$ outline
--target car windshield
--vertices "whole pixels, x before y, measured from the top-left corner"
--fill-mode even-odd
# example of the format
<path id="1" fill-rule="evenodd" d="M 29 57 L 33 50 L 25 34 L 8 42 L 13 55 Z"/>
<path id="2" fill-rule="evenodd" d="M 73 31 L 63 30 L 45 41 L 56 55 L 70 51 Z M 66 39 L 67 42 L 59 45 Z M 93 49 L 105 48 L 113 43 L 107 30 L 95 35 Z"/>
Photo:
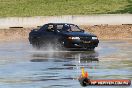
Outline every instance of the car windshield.
<path id="1" fill-rule="evenodd" d="M 71 31 L 74 32 L 80 32 L 81 31 L 79 27 L 76 25 L 70 25 Z"/>
<path id="2" fill-rule="evenodd" d="M 81 32 L 81 30 L 77 25 L 71 24 L 66 24 L 62 25 L 57 25 L 57 29 L 63 32 Z"/>

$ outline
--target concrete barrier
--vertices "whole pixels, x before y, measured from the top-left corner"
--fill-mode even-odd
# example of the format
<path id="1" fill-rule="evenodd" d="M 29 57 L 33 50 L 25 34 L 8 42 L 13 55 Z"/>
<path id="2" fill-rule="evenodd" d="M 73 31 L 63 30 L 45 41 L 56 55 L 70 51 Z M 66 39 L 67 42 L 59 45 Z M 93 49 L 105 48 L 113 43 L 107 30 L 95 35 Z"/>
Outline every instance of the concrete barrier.
<path id="1" fill-rule="evenodd" d="M 87 16 L 83 15 L 84 16 L 75 15 L 74 17 L 74 15 L 58 16 L 44 16 L 28 17 L 12 17 L 0 18 L 0 29 L 6 28 L 4 29 L 6 29 L 10 27 L 21 27 L 25 28 L 30 27 L 35 27 L 48 23 L 53 23 L 51 22 L 58 23 L 62 23 L 60 22 L 67 23 L 72 23 L 80 25 L 97 25 L 104 24 L 115 25 L 128 24 L 132 24 L 132 15 L 128 14 L 123 15 L 119 14 L 115 15 L 115 14 L 108 15 L 104 14 L 105 15 L 91 15 Z"/>

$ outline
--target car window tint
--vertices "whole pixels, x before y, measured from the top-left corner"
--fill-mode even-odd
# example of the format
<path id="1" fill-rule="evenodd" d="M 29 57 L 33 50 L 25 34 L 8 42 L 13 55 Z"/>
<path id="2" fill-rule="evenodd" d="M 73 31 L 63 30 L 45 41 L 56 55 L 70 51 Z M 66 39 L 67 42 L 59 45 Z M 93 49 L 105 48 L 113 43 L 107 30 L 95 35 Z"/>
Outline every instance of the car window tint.
<path id="1" fill-rule="evenodd" d="M 65 26 L 64 24 L 61 31 L 63 32 L 67 32 L 72 31 L 70 29 L 70 25 L 65 24 Z"/>
<path id="2" fill-rule="evenodd" d="M 46 31 L 49 32 L 53 32 L 54 30 L 54 29 L 53 25 L 48 25 L 48 27 Z"/>
<path id="3" fill-rule="evenodd" d="M 49 30 L 53 29 L 53 25 L 48 25 L 48 30 Z"/>
<path id="4" fill-rule="evenodd" d="M 60 31 L 63 27 L 63 25 L 57 25 L 57 29 L 60 29 Z"/>

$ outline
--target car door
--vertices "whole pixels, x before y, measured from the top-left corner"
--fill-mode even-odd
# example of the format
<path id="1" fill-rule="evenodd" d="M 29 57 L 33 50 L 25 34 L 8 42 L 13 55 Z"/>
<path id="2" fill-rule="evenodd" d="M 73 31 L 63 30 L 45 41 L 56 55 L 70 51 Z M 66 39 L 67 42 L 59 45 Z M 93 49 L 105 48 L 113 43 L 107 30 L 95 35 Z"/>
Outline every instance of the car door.
<path id="1" fill-rule="evenodd" d="M 55 29 L 53 24 L 47 24 L 47 29 L 46 27 L 43 34 L 42 32 L 43 40 L 45 43 L 51 43 L 56 42 L 57 38 L 57 33 L 56 35 Z"/>

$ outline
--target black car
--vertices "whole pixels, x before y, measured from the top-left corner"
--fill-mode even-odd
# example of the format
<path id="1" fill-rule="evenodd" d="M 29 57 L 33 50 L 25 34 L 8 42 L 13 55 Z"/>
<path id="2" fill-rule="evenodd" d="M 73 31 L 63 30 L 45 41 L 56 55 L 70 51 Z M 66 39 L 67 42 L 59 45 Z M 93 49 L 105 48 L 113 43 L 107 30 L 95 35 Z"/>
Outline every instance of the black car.
<path id="1" fill-rule="evenodd" d="M 32 43 L 33 47 L 36 47 L 40 49 L 41 47 L 45 47 L 45 46 L 50 44 L 54 45 L 58 47 L 70 49 L 79 49 L 92 50 L 96 47 L 98 46 L 99 41 L 96 35 L 86 32 L 78 27 L 78 26 L 74 24 L 64 23 L 49 23 L 44 25 L 38 29 L 33 29 L 29 34 L 29 41 L 31 45 Z"/>

